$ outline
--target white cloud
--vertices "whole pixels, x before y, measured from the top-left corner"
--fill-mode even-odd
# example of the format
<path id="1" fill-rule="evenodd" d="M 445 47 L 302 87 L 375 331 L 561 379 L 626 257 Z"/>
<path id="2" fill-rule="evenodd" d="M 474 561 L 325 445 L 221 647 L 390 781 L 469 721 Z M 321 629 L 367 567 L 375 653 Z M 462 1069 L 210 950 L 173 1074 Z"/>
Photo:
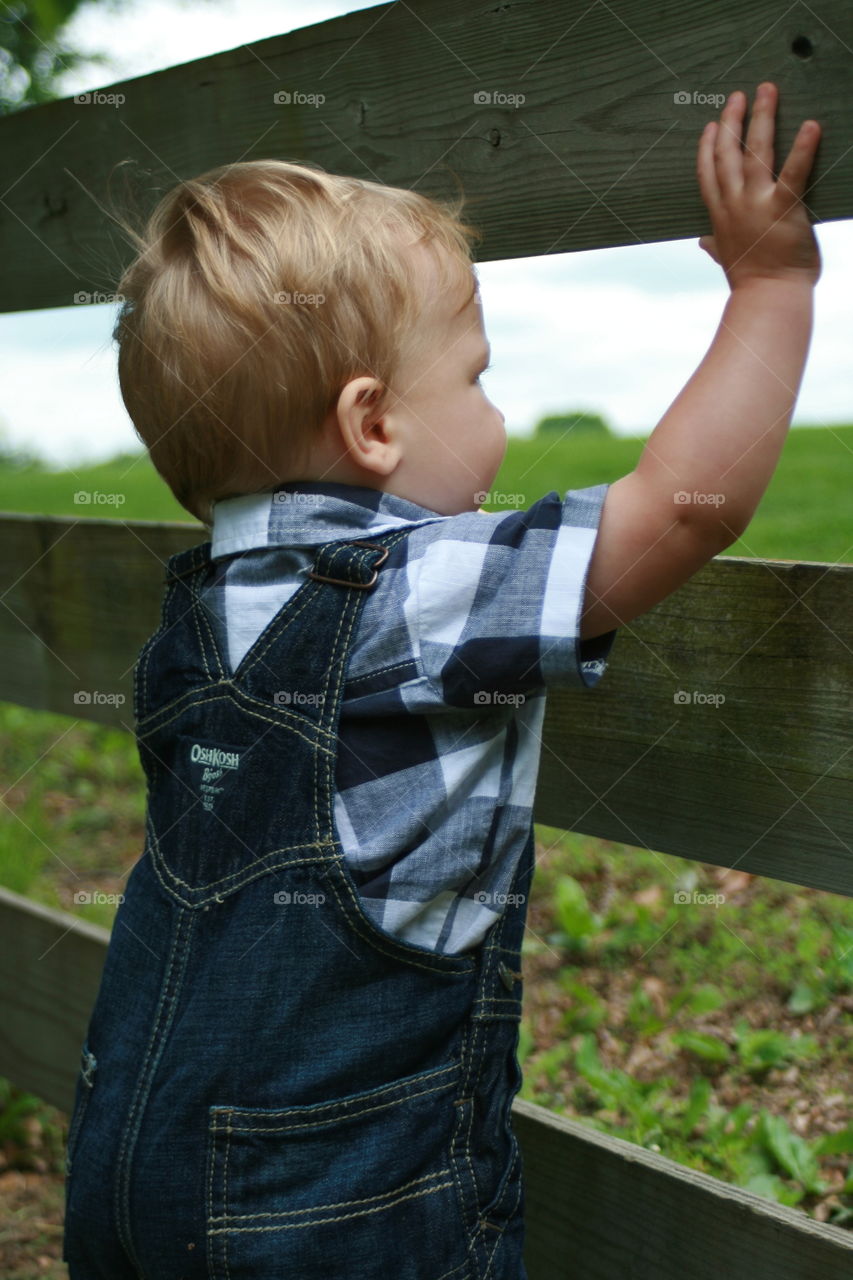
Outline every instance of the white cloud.
<path id="1" fill-rule="evenodd" d="M 98 87 L 252 43 L 371 6 L 343 0 L 179 0 L 140 0 L 116 11 L 99 1 L 82 5 L 64 31 L 70 44 L 84 52 L 107 52 L 113 64 L 109 70 L 94 63 L 82 66 L 64 77 L 60 88 L 65 95 L 92 90 Z"/>

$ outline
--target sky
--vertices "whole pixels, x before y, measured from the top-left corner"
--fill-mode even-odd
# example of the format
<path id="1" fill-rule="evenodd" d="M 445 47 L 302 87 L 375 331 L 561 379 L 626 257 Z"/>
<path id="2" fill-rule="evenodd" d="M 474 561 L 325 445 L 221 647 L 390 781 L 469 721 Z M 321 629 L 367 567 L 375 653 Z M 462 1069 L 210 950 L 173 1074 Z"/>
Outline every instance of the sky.
<path id="1" fill-rule="evenodd" d="M 527 434 L 543 414 L 579 409 L 601 413 L 619 435 L 647 435 L 659 421 L 703 357 L 716 332 L 729 291 L 723 272 L 698 246 L 698 239 L 478 263 L 486 332 L 492 347 L 492 368 L 482 378 L 487 394 L 505 414 L 509 433 Z M 54 467 L 95 460 L 142 447 L 120 397 L 111 332 L 117 310 L 113 305 L 77 306 L 1 316 L 0 446 L 28 448 Z M 63 94 L 79 93 L 371 6 L 348 0 L 137 0 L 122 11 L 101 2 L 83 5 L 66 31 L 74 47 L 109 54 L 110 66 L 85 65 L 62 79 Z M 825 425 L 853 422 L 853 376 L 849 350 L 853 326 L 853 219 L 817 225 L 824 270 L 815 292 L 815 322 L 811 349 L 793 419 L 794 424 Z"/>

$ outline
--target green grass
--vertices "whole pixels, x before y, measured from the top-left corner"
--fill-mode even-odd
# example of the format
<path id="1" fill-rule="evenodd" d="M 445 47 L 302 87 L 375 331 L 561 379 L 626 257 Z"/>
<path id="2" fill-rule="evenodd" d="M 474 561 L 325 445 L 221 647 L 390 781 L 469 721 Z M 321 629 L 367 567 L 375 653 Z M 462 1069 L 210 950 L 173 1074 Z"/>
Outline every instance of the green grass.
<path id="1" fill-rule="evenodd" d="M 745 535 L 725 551 L 725 555 L 784 559 L 853 562 L 853 522 L 850 517 L 849 479 L 853 462 L 853 426 L 825 428 L 792 428 L 789 433 L 777 468 Z M 646 442 L 639 438 L 610 439 L 581 436 L 560 440 L 550 446 L 537 439 L 511 441 L 503 464 L 491 490 L 523 495 L 523 506 L 555 488 L 559 493 L 616 480 L 636 466 Z M 487 509 L 500 510 L 498 503 L 486 503 Z"/>
<path id="2" fill-rule="evenodd" d="M 853 1226 L 853 1132 L 849 1112 L 849 1033 L 844 1011 L 853 1008 L 853 901 L 763 878 L 731 874 L 717 867 L 539 826 L 537 859 L 524 952 L 529 966 L 519 1052 L 525 1070 L 521 1096 L 756 1193 L 842 1226 Z M 695 889 L 723 898 L 717 905 L 677 905 L 674 894 Z"/>
<path id="3" fill-rule="evenodd" d="M 850 563 L 853 559 L 853 523 L 850 518 L 849 477 L 853 454 L 853 426 L 791 429 L 775 474 L 745 535 L 724 552 L 729 555 Z M 38 468 L 0 468 L 0 510 L 101 518 L 197 521 L 178 504 L 144 455 L 128 454 L 96 466 L 61 472 Z M 528 505 L 554 488 L 559 492 L 614 481 L 634 468 L 646 443 L 643 439 L 576 435 L 550 443 L 542 440 L 510 438 L 504 462 L 491 488 L 494 493 L 522 495 L 520 505 Z M 119 496 L 122 501 L 75 503 L 75 494 L 81 491 Z M 499 501 L 484 504 L 491 510 L 502 510 Z"/>

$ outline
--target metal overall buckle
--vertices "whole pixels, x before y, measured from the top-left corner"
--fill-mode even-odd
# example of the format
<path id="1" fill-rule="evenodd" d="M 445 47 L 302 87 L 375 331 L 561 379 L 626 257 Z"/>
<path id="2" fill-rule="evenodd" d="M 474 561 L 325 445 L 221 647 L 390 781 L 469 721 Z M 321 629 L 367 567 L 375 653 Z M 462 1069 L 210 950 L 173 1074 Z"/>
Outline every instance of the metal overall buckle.
<path id="1" fill-rule="evenodd" d="M 342 543 L 339 545 L 346 545 L 357 546 L 382 551 L 382 556 L 373 564 L 373 577 L 367 582 L 356 582 L 344 579 L 338 579 L 319 574 L 312 569 L 308 573 L 309 577 L 316 580 L 361 589 L 370 589 L 378 579 L 378 568 L 387 558 L 389 553 L 388 548 L 371 542 L 356 540 Z"/>

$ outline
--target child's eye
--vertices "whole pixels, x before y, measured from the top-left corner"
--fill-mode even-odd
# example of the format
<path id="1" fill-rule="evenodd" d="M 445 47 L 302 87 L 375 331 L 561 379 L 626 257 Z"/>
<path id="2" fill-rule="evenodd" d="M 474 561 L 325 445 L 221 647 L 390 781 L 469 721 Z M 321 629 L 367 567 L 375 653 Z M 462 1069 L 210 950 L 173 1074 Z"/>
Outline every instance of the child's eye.
<path id="1" fill-rule="evenodd" d="M 474 382 L 479 383 L 482 376 L 494 366 L 490 362 L 481 372 Z"/>

